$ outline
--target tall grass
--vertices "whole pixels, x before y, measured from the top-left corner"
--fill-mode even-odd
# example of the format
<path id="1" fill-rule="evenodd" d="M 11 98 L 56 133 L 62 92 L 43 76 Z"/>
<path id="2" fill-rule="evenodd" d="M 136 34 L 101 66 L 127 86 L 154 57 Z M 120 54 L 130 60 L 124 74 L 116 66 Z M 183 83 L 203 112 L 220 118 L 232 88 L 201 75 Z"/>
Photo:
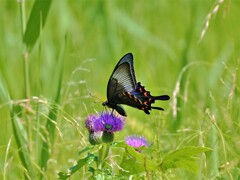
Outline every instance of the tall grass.
<path id="1" fill-rule="evenodd" d="M 48 1 L 35 0 L 37 1 L 4 1 L 0 9 L 0 22 L 3 26 L 0 30 L 1 43 L 0 48 L 0 88 L 1 146 L 0 155 L 1 179 L 56 179 L 61 171 L 63 176 L 70 166 L 72 179 L 89 178 L 95 172 L 96 177 L 112 177 L 160 179 L 187 179 L 191 178 L 206 179 L 222 178 L 235 179 L 240 178 L 239 159 L 239 121 L 240 117 L 239 102 L 239 56 L 240 38 L 238 21 L 240 4 L 236 1 L 194 1 L 169 2 L 152 0 L 151 2 L 135 1 Z M 105 146 L 89 146 L 88 133 L 85 127 L 85 119 L 89 114 L 103 111 L 101 104 L 106 98 L 106 88 L 108 79 L 117 61 L 128 52 L 133 52 L 135 59 L 135 68 L 137 80 L 142 82 L 153 95 L 168 94 L 172 97 L 170 101 L 157 104 L 166 109 L 163 113 L 153 110 L 149 116 L 140 111 L 126 106 L 127 122 L 123 131 L 115 134 L 114 143 L 107 151 L 111 153 L 100 157 L 97 152 Z M 146 154 L 138 154 L 132 149 L 122 144 L 123 137 L 129 134 L 138 134 L 146 136 L 151 143 L 151 150 L 146 150 Z M 93 168 L 102 166 L 97 159 L 99 156 L 107 170 Z M 138 171 L 129 166 L 139 162 Z M 124 168 L 135 173 L 123 172 Z M 125 158 L 126 162 L 121 162 Z"/>

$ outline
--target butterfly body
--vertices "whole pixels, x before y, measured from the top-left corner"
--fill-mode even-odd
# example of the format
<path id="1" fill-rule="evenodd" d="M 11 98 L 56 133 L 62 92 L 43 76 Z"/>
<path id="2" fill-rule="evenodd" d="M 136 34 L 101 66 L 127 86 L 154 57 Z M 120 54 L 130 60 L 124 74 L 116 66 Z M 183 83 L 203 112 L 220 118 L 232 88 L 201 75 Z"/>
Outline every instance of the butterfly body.
<path id="1" fill-rule="evenodd" d="M 168 95 L 156 96 L 152 96 L 149 91 L 146 91 L 144 85 L 143 87 L 139 81 L 137 84 L 134 71 L 133 60 L 133 55 L 130 53 L 128 53 L 120 59 L 120 60 L 116 66 L 108 82 L 107 93 L 107 101 L 102 104 L 105 106 L 107 106 L 115 110 L 120 114 L 123 116 L 126 116 L 126 113 L 124 109 L 120 104 L 123 104 L 143 110 L 146 114 L 150 114 L 149 110 L 153 109 L 164 110 L 160 107 L 153 107 L 150 105 L 156 101 L 154 100 L 168 100 L 169 96 Z"/>
<path id="2" fill-rule="evenodd" d="M 126 112 L 123 107 L 119 104 L 110 103 L 107 101 L 102 103 L 103 106 L 107 106 L 111 108 L 116 110 L 117 112 L 123 116 L 126 116 L 127 115 Z"/>

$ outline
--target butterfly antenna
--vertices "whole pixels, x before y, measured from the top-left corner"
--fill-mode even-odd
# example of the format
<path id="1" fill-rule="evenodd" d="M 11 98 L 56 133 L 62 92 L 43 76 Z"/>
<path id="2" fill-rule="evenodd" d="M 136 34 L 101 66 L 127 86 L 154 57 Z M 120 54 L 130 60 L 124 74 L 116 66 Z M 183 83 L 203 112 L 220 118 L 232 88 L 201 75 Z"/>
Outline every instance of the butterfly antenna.
<path id="1" fill-rule="evenodd" d="M 112 117 L 114 113 L 114 109 L 112 109 L 111 113 Z"/>
<path id="2" fill-rule="evenodd" d="M 104 101 L 100 98 L 96 96 L 91 93 L 89 93 L 89 96 L 93 98 L 98 100 L 97 102 L 96 100 L 93 102 L 97 103 L 100 103 Z"/>
<path id="3" fill-rule="evenodd" d="M 84 102 L 82 103 L 87 113 L 88 114 L 89 114 L 86 104 Z"/>

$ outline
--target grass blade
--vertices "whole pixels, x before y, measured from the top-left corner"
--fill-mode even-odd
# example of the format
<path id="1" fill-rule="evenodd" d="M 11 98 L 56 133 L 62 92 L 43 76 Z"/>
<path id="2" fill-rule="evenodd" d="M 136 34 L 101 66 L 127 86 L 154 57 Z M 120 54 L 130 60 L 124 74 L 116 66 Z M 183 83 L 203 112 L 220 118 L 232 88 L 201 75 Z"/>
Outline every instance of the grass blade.
<path id="1" fill-rule="evenodd" d="M 27 25 L 26 30 L 24 34 L 23 41 L 24 43 L 27 47 L 30 52 L 31 50 L 34 45 L 40 34 L 40 30 L 44 27 L 50 7 L 52 0 L 43 0 L 45 1 L 40 0 L 36 0 L 31 11 L 31 12 Z"/>
<path id="2" fill-rule="evenodd" d="M 21 161 L 23 165 L 26 170 L 26 172 L 24 172 L 25 177 L 27 177 L 31 179 L 35 179 L 36 175 L 36 172 L 35 172 L 33 163 L 29 155 L 30 154 L 31 154 L 28 148 L 28 143 L 27 136 L 25 136 L 26 132 L 20 121 L 20 118 L 18 117 L 19 111 L 19 106 L 13 106 L 12 110 L 11 111 L 11 117 L 13 132 L 15 138 L 19 151 L 19 156 Z"/>

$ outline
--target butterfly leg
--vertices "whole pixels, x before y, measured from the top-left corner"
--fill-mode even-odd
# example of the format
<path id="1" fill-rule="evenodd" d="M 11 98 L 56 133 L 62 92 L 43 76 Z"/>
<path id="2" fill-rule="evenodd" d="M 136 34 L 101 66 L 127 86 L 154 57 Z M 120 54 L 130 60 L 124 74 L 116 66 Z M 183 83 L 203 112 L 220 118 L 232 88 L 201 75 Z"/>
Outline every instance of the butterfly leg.
<path id="1" fill-rule="evenodd" d="M 114 109 L 112 109 L 111 114 L 113 116 Z"/>

